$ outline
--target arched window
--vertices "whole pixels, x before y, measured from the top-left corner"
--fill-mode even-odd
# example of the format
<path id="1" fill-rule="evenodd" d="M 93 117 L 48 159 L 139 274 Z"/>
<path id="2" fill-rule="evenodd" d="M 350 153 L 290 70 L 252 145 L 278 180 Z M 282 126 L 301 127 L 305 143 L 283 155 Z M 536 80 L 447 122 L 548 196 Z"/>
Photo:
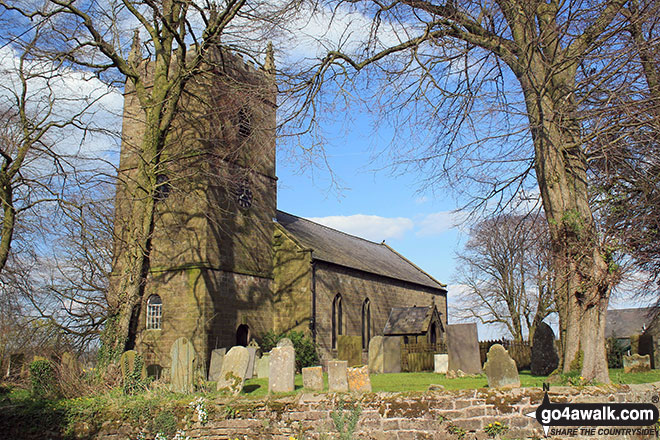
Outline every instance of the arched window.
<path id="1" fill-rule="evenodd" d="M 338 336 L 343 334 L 343 320 L 342 299 L 341 295 L 337 294 L 334 299 L 332 309 L 332 348 L 335 349 L 337 345 L 337 340 Z"/>
<path id="2" fill-rule="evenodd" d="M 430 336 L 429 341 L 432 344 L 436 344 L 437 342 L 437 329 L 436 324 L 434 321 L 431 325 L 429 335 Z"/>
<path id="3" fill-rule="evenodd" d="M 159 295 L 152 295 L 147 299 L 147 304 L 146 329 L 161 329 L 162 307 L 162 301 Z"/>
<path id="4" fill-rule="evenodd" d="M 370 302 L 368 298 L 364 300 L 362 307 L 362 345 L 363 349 L 368 349 L 368 345 L 371 337 L 371 330 L 370 307 Z"/>

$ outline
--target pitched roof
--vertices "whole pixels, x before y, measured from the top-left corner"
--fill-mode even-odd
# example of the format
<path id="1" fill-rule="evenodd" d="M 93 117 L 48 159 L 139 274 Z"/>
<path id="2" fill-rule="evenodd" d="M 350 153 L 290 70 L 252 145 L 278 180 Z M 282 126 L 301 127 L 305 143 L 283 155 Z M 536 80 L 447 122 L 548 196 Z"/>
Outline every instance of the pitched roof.
<path id="1" fill-rule="evenodd" d="M 432 288 L 446 290 L 446 286 L 433 278 L 404 257 L 385 244 L 380 244 L 341 232 L 300 217 L 295 216 L 278 210 L 276 221 L 303 246 L 312 250 L 313 259 L 327 262 L 367 272 L 414 283 Z"/>
<path id="2" fill-rule="evenodd" d="M 393 307 L 391 311 L 384 329 L 384 335 L 422 334 L 428 331 L 435 308 L 434 306 L 416 307 Z"/>
<path id="3" fill-rule="evenodd" d="M 608 310 L 606 318 L 606 327 L 605 334 L 606 338 L 612 337 L 619 338 L 627 338 L 634 335 L 642 334 L 647 329 L 651 327 L 659 309 L 650 308 L 641 308 L 619 309 Z"/>

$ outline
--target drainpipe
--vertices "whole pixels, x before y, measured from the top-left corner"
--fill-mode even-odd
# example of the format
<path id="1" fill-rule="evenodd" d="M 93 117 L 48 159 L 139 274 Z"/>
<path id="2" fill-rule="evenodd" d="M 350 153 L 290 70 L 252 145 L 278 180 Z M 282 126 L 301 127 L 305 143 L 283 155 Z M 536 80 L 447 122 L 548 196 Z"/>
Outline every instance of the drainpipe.
<path id="1" fill-rule="evenodd" d="M 311 257 L 311 253 L 310 251 L 311 265 L 311 296 L 312 294 L 311 303 L 311 311 L 310 328 L 312 336 L 312 341 L 316 344 L 316 333 L 317 335 L 316 326 L 316 269 L 315 261 Z"/>

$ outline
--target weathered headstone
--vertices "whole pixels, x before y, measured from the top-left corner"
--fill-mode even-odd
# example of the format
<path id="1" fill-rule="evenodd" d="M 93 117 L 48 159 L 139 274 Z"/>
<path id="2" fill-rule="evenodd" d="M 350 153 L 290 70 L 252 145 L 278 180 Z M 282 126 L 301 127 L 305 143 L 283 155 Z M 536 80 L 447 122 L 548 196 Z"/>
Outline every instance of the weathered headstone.
<path id="1" fill-rule="evenodd" d="M 555 345 L 555 335 L 551 327 L 543 321 L 536 328 L 533 338 L 531 350 L 531 374 L 538 376 L 547 376 L 557 368 L 559 364 L 559 357 Z"/>
<path id="2" fill-rule="evenodd" d="M 220 348 L 218 349 L 213 349 L 211 353 L 211 358 L 209 370 L 208 381 L 217 381 L 220 376 L 225 355 L 226 355 L 227 349 L 225 348 Z"/>
<path id="3" fill-rule="evenodd" d="M 401 336 L 386 336 L 383 340 L 383 373 L 401 373 Z"/>
<path id="4" fill-rule="evenodd" d="M 362 340 L 361 336 L 340 335 L 337 339 L 337 358 L 340 360 L 346 360 L 349 367 L 358 366 L 362 364 Z"/>
<path id="5" fill-rule="evenodd" d="M 261 358 L 258 358 L 255 363 L 256 369 L 256 376 L 259 378 L 269 378 L 269 373 L 270 353 L 264 353 Z"/>
<path id="6" fill-rule="evenodd" d="M 193 390 L 193 386 L 196 358 L 195 351 L 191 342 L 186 337 L 181 337 L 176 340 L 172 346 L 170 353 L 171 359 L 171 390 L 180 393 L 191 393 Z M 145 373 L 146 376 L 146 368 Z"/>
<path id="7" fill-rule="evenodd" d="M 291 346 L 274 347 L 270 353 L 269 384 L 269 392 L 292 392 L 295 388 L 295 349 Z"/>
<path id="8" fill-rule="evenodd" d="M 434 372 L 437 373 L 442 374 L 446 374 L 448 371 L 448 354 L 434 354 Z"/>
<path id="9" fill-rule="evenodd" d="M 510 356 L 505 348 L 499 344 L 494 344 L 489 350 L 487 356 L 487 360 L 484 366 L 484 370 L 487 376 L 489 388 L 513 388 L 520 387 L 520 380 L 515 361 Z"/>
<path id="10" fill-rule="evenodd" d="M 319 391 L 323 391 L 323 375 L 321 366 L 310 367 L 302 368 L 303 387 L 310 390 Z"/>
<path id="11" fill-rule="evenodd" d="M 248 367 L 247 369 L 245 378 L 247 379 L 251 379 L 254 375 L 255 363 L 257 355 L 257 348 L 256 348 L 252 346 L 248 346 L 247 348 L 249 357 L 248 358 Z"/>
<path id="12" fill-rule="evenodd" d="M 468 323 L 464 324 L 455 324 L 447 326 L 447 344 L 449 361 L 448 370 L 461 370 L 466 373 L 471 374 L 477 374 L 481 373 L 481 364 L 478 339 L 477 327 L 476 323 Z"/>
<path id="13" fill-rule="evenodd" d="M 125 381 L 127 377 L 134 372 L 136 367 L 136 359 L 140 355 L 134 350 L 130 350 L 123 352 L 120 358 L 120 367 L 123 381 L 124 379 Z M 140 377 L 141 381 L 145 379 L 147 375 L 146 370 L 146 365 L 142 362 Z"/>
<path id="14" fill-rule="evenodd" d="M 348 392 L 347 370 L 347 366 L 348 362 L 344 360 L 337 360 L 333 361 L 328 361 L 328 383 L 330 392 Z"/>
<path id="15" fill-rule="evenodd" d="M 624 373 L 629 373 L 649 371 L 651 370 L 651 364 L 650 355 L 644 355 L 634 354 L 629 356 L 625 355 L 623 357 L 623 363 Z"/>
<path id="16" fill-rule="evenodd" d="M 368 350 L 368 361 L 369 371 L 374 374 L 378 374 L 383 373 L 383 336 L 373 336 L 369 343 Z"/>
<path id="17" fill-rule="evenodd" d="M 369 374 L 368 366 L 362 366 L 364 367 L 347 368 L 347 379 L 349 391 L 354 392 L 371 392 L 372 390 Z"/>
<path id="18" fill-rule="evenodd" d="M 249 354 L 247 348 L 242 346 L 234 346 L 225 355 L 220 376 L 217 381 L 217 389 L 227 391 L 234 395 L 238 395 L 242 390 L 248 366 L 249 358 Z"/>
<path id="19" fill-rule="evenodd" d="M 67 374 L 76 375 L 80 374 L 81 368 L 76 355 L 70 352 L 63 352 L 60 358 L 60 363 L 62 370 L 67 372 Z"/>
<path id="20" fill-rule="evenodd" d="M 294 347 L 294 345 L 291 339 L 285 337 L 281 339 L 280 339 L 277 344 L 276 347 Z"/>

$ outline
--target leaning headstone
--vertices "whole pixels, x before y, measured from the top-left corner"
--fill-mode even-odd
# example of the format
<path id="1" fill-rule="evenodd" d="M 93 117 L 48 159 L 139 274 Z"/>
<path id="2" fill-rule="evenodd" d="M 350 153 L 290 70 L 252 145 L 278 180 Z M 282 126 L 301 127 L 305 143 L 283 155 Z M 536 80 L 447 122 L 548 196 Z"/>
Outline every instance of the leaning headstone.
<path id="1" fill-rule="evenodd" d="M 171 359 L 171 391 L 181 393 L 191 393 L 193 390 L 193 386 L 196 357 L 195 351 L 191 342 L 186 337 L 181 337 L 176 340 L 172 346 L 170 353 Z"/>
<path id="2" fill-rule="evenodd" d="M 649 371 L 651 370 L 651 364 L 650 355 L 644 355 L 634 354 L 629 356 L 625 355 L 623 357 L 623 363 L 624 373 L 629 373 Z"/>
<path id="3" fill-rule="evenodd" d="M 347 368 L 347 379 L 349 391 L 354 392 L 371 392 L 372 390 L 368 369 L 367 365 L 362 367 L 352 368 Z"/>
<path id="4" fill-rule="evenodd" d="M 257 348 L 256 348 L 252 346 L 248 346 L 247 348 L 249 357 L 248 360 L 248 366 L 245 378 L 247 379 L 251 379 L 252 378 L 254 374 L 255 364 L 257 353 Z"/>
<path id="5" fill-rule="evenodd" d="M 386 336 L 383 340 L 383 373 L 401 373 L 401 336 Z"/>
<path id="6" fill-rule="evenodd" d="M 257 378 L 269 378 L 269 371 L 270 353 L 266 353 L 261 356 L 263 357 L 257 359 L 255 363 L 256 374 Z"/>
<path id="7" fill-rule="evenodd" d="M 302 368 L 303 387 L 309 390 L 319 391 L 323 391 L 323 375 L 321 366 L 310 367 Z"/>
<path id="8" fill-rule="evenodd" d="M 233 346 L 227 353 L 224 358 L 221 372 L 217 382 L 217 389 L 220 391 L 227 391 L 234 395 L 238 395 L 242 390 L 248 366 L 249 358 L 249 354 L 247 348 L 242 346 Z"/>
<path id="9" fill-rule="evenodd" d="M 437 373 L 442 374 L 446 374 L 448 371 L 448 354 L 434 354 L 434 372 Z"/>
<path id="10" fill-rule="evenodd" d="M 374 374 L 378 374 L 383 373 L 383 336 L 373 336 L 369 343 L 368 350 L 368 361 L 369 371 Z"/>
<path id="11" fill-rule="evenodd" d="M 348 362 L 343 360 L 336 361 L 328 361 L 328 383 L 330 392 L 348 392 L 347 370 L 347 366 Z"/>
<path id="12" fill-rule="evenodd" d="M 277 344 L 276 347 L 294 347 L 294 345 L 291 339 L 285 337 L 281 339 L 280 339 Z"/>
<path id="13" fill-rule="evenodd" d="M 123 381 L 124 380 L 135 371 L 136 365 L 136 360 L 139 355 L 135 350 L 129 350 L 121 354 L 120 360 L 120 367 Z M 147 378 L 146 367 L 142 361 L 140 377 L 141 381 Z"/>
<path id="14" fill-rule="evenodd" d="M 291 392 L 295 390 L 295 351 L 293 347 L 287 346 L 273 348 L 270 353 L 269 382 L 269 392 Z"/>
<path id="15" fill-rule="evenodd" d="M 346 360 L 349 367 L 358 366 L 362 364 L 362 336 L 339 335 L 337 339 L 337 358 L 340 360 Z"/>
<path id="16" fill-rule="evenodd" d="M 481 363 L 478 339 L 477 327 L 476 323 L 468 323 L 464 324 L 455 324 L 447 326 L 447 344 L 449 361 L 448 370 L 461 370 L 466 373 L 471 374 L 477 374 L 481 373 Z"/>
<path id="17" fill-rule="evenodd" d="M 487 376 L 489 388 L 515 388 L 520 387 L 520 380 L 515 362 L 510 356 L 505 348 L 499 344 L 494 344 L 489 350 L 487 356 L 487 360 L 484 366 L 484 371 Z"/>
<path id="18" fill-rule="evenodd" d="M 531 351 L 531 363 L 530 367 L 532 375 L 539 376 L 546 376 L 556 370 L 559 364 L 559 357 L 555 345 L 555 335 L 551 327 L 543 321 L 536 328 L 533 337 Z"/>
<path id="19" fill-rule="evenodd" d="M 217 381 L 220 376 L 222 369 L 223 361 L 226 354 L 227 348 L 220 348 L 218 349 L 213 349 L 211 353 L 211 358 L 209 370 L 208 381 Z"/>

